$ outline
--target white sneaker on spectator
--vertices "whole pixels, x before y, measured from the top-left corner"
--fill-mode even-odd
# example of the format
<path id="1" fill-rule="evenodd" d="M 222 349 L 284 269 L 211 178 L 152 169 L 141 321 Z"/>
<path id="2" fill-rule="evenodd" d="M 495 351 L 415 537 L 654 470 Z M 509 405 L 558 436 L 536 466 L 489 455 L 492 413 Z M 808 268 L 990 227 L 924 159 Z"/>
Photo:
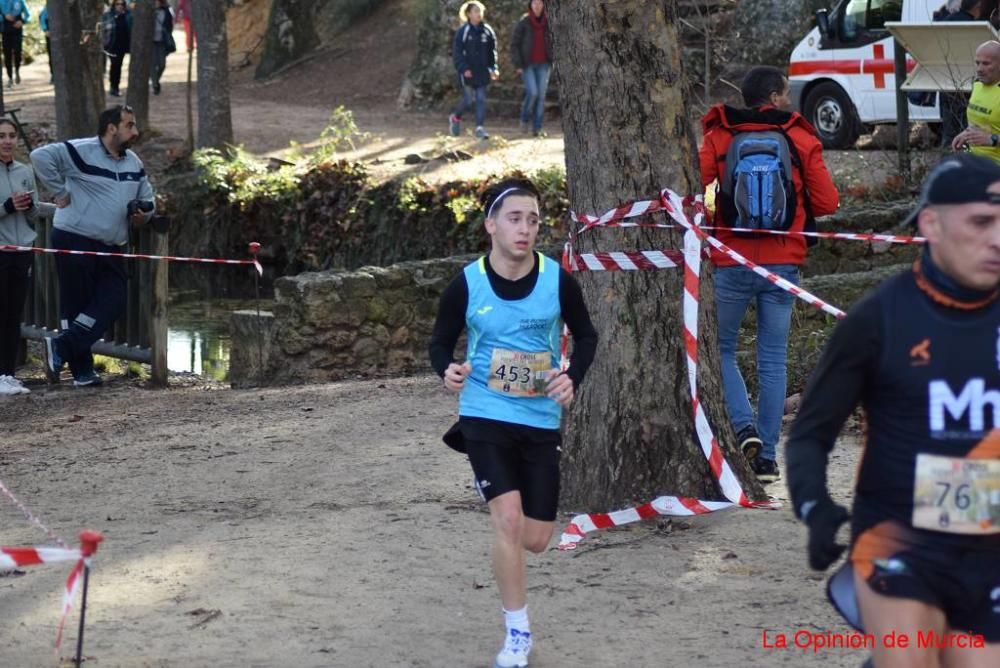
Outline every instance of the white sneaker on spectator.
<path id="1" fill-rule="evenodd" d="M 22 385 L 16 378 L 8 375 L 2 375 L 0 378 L 0 395 L 13 395 L 30 393 L 30 390 Z"/>

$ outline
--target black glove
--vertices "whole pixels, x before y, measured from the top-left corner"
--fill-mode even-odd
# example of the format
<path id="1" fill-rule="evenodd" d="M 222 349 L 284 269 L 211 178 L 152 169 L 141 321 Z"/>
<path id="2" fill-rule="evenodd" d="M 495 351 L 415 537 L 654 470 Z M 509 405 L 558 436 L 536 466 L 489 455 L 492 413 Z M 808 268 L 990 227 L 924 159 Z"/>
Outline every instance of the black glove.
<path id="1" fill-rule="evenodd" d="M 810 568 L 821 571 L 825 570 L 841 556 L 847 546 L 836 543 L 836 534 L 841 525 L 849 519 L 848 511 L 827 497 L 818 501 L 807 513 L 805 521 L 809 529 L 808 551 Z"/>
<path id="2" fill-rule="evenodd" d="M 17 210 L 13 202 L 12 197 L 8 197 L 3 203 L 3 207 L 8 214 L 13 214 Z"/>

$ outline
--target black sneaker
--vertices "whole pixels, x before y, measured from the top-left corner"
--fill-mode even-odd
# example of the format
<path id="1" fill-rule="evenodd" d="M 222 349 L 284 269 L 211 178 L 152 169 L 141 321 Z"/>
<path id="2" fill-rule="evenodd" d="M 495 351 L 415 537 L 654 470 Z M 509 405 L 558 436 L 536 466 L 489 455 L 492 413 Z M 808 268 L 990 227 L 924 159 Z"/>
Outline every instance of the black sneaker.
<path id="1" fill-rule="evenodd" d="M 751 467 L 760 482 L 767 484 L 775 482 L 780 479 L 780 472 L 775 460 L 767 459 L 761 456 L 757 456 L 753 461 Z"/>
<path id="2" fill-rule="evenodd" d="M 747 461 L 753 463 L 762 450 L 763 444 L 757 433 L 756 429 L 753 425 L 749 425 L 737 432 L 737 438 L 742 452 Z"/>

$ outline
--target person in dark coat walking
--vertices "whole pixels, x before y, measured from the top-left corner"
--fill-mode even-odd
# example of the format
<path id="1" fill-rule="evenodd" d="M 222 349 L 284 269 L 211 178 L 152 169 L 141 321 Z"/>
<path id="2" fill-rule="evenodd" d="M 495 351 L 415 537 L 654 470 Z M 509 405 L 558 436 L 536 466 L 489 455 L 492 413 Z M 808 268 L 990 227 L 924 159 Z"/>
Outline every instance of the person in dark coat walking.
<path id="1" fill-rule="evenodd" d="M 165 69 L 167 55 L 177 49 L 172 36 L 174 21 L 172 10 L 166 0 L 156 0 L 154 14 L 153 59 L 153 65 L 151 73 L 152 89 L 154 95 L 159 95 L 161 91 L 160 80 Z"/>
<path id="2" fill-rule="evenodd" d="M 103 47 L 110 61 L 109 82 L 110 86 L 109 95 L 120 98 L 120 82 L 124 57 L 130 50 L 132 14 L 127 7 L 125 0 L 115 0 L 113 6 L 103 15 L 101 20 Z"/>
<path id="3" fill-rule="evenodd" d="M 525 95 L 520 118 L 521 130 L 527 132 L 530 122 L 534 136 L 540 136 L 544 117 L 544 106 L 547 88 L 553 60 L 551 34 L 548 23 L 544 0 L 529 0 L 527 13 L 516 24 L 511 45 L 511 57 L 518 74 L 522 76 L 525 87 Z"/>
<path id="4" fill-rule="evenodd" d="M 472 0 L 463 4 L 459 12 L 460 17 L 464 23 L 455 34 L 453 42 L 452 53 L 454 65 L 457 72 L 462 98 L 449 118 L 449 128 L 452 136 L 460 135 L 462 117 L 465 111 L 475 102 L 476 138 L 487 140 L 489 136 L 484 127 L 486 104 L 486 90 L 491 81 L 499 80 L 499 73 L 496 48 L 496 35 L 493 29 L 483 21 L 485 9 L 482 3 Z"/>

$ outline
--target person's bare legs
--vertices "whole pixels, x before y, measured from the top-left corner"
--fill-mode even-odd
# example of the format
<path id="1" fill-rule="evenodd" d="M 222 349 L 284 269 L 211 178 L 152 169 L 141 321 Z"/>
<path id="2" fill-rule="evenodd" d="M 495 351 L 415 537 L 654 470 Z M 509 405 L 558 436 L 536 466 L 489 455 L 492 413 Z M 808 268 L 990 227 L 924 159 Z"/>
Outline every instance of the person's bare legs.
<path id="1" fill-rule="evenodd" d="M 496 497 L 488 503 L 494 532 L 493 567 L 504 610 L 519 610 L 526 605 L 526 578 L 524 549 L 538 554 L 546 549 L 554 531 L 554 522 L 547 522 L 524 517 L 520 492 L 515 490 Z"/>
<path id="2" fill-rule="evenodd" d="M 942 651 L 942 665 L 946 668 L 995 668 L 1000 665 L 1000 643 L 990 643 L 984 648 L 949 648 Z"/>

